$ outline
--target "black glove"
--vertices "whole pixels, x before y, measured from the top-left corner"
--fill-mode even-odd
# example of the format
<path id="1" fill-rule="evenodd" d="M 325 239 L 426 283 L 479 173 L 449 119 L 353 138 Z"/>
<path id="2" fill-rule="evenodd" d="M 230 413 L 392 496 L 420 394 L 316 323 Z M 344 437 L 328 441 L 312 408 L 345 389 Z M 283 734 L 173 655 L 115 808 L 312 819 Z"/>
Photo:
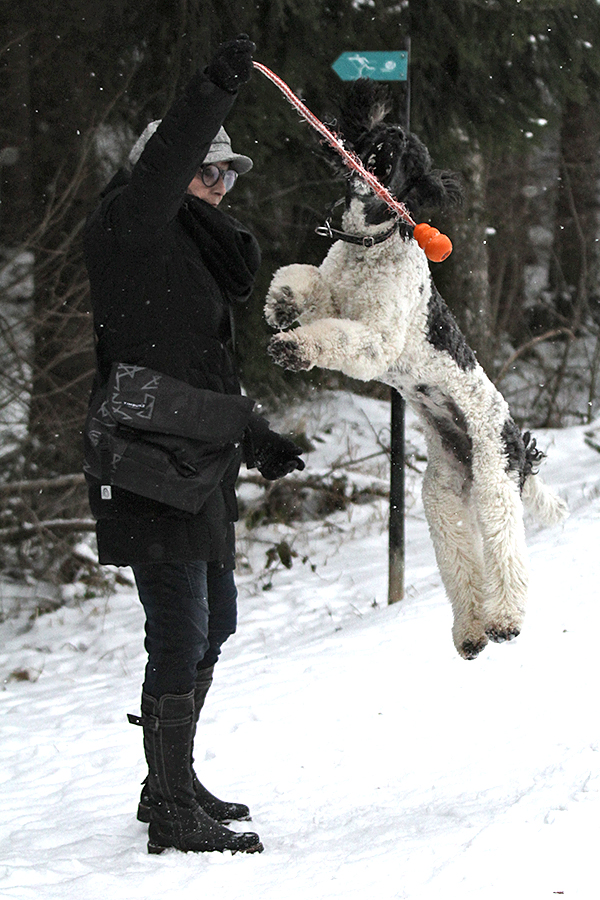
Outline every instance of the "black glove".
<path id="1" fill-rule="evenodd" d="M 266 420 L 259 416 L 253 415 L 251 420 L 245 445 L 246 464 L 248 468 L 257 467 L 262 476 L 268 480 L 276 480 L 296 470 L 302 471 L 305 467 L 305 462 L 299 457 L 303 450 L 291 440 L 271 430 Z"/>
<path id="2" fill-rule="evenodd" d="M 299 455 L 302 451 L 300 447 L 290 440 L 274 432 L 269 431 L 269 439 L 255 454 L 257 466 L 262 476 L 268 480 L 276 480 L 296 470 L 302 471 L 306 465 Z"/>
<path id="3" fill-rule="evenodd" d="M 214 57 L 206 69 L 206 74 L 211 81 L 219 87 L 231 93 L 235 93 L 239 87 L 249 81 L 253 71 L 252 56 L 256 49 L 256 45 L 245 34 L 241 34 L 236 39 L 221 44 L 217 50 Z"/>

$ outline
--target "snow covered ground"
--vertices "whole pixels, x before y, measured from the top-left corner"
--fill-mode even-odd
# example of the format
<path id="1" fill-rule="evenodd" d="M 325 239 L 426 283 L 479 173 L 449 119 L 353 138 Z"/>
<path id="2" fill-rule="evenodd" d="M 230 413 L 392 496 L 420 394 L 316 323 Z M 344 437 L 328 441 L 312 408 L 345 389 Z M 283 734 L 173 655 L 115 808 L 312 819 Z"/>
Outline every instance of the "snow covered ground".
<path id="1" fill-rule="evenodd" d="M 140 730 L 126 725 L 126 712 L 137 712 L 144 660 L 141 611 L 132 588 L 123 585 L 107 596 L 73 600 L 67 607 L 33 618 L 7 619 L 0 627 L 1 720 L 0 773 L 0 897 L 18 900 L 186 900 L 199 897 L 265 900 L 433 898 L 597 898 L 598 890 L 597 846 L 600 835 L 600 753 L 597 638 L 600 628 L 597 582 L 600 539 L 600 454 L 584 444 L 585 427 L 537 434 L 539 445 L 549 453 L 542 476 L 568 499 L 572 514 L 563 526 L 544 531 L 528 525 L 532 575 L 530 606 L 523 634 L 510 645 L 490 645 L 475 662 L 461 660 L 451 644 L 451 612 L 442 591 L 418 495 L 419 477 L 411 470 L 408 487 L 406 600 L 387 607 L 387 501 L 380 499 L 336 512 L 319 521 L 257 526 L 250 541 L 240 528 L 240 621 L 238 634 L 226 645 L 201 721 L 196 754 L 200 776 L 217 794 L 249 803 L 266 851 L 260 855 L 146 853 L 146 827 L 136 821 L 135 810 L 144 768 Z M 317 448 L 308 455 L 308 474 L 374 453 L 390 419 L 387 403 L 346 395 L 324 396 L 290 413 L 288 423 L 304 427 Z M 383 456 L 346 468 L 346 476 L 358 485 L 387 483 Z M 285 540 L 293 553 L 291 569 L 277 560 L 267 568 L 267 550 Z M 2 582 L 0 601 L 10 599 L 11 585 Z M 250 485 L 241 491 L 249 502 L 257 489 Z"/>

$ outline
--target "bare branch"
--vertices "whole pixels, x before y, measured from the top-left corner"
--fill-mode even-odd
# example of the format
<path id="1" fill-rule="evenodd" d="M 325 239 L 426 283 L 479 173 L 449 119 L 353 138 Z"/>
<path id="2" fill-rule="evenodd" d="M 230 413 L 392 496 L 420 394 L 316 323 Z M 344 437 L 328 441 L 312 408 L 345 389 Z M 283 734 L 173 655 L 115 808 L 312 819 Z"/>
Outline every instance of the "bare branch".
<path id="1" fill-rule="evenodd" d="M 95 532 L 96 521 L 92 519 L 56 519 L 52 520 L 41 521 L 37 523 L 24 523 L 18 526 L 0 529 L 0 541 L 11 542 L 24 540 L 40 533 L 62 533 Z"/>
<path id="2" fill-rule="evenodd" d="M 513 363 L 525 353 L 532 349 L 536 345 L 549 339 L 563 335 L 567 336 L 571 339 L 576 338 L 571 329 L 566 327 L 556 328 L 535 337 L 517 349 L 509 358 L 502 367 L 495 380 L 497 384 L 501 381 L 508 372 Z"/>
<path id="3" fill-rule="evenodd" d="M 39 491 L 63 489 L 63 488 L 81 485 L 85 483 L 85 476 L 81 472 L 52 478 L 42 478 L 38 479 L 17 481 L 4 484 L 0 484 L 0 497 L 12 496 L 21 493 L 30 493 Z"/>

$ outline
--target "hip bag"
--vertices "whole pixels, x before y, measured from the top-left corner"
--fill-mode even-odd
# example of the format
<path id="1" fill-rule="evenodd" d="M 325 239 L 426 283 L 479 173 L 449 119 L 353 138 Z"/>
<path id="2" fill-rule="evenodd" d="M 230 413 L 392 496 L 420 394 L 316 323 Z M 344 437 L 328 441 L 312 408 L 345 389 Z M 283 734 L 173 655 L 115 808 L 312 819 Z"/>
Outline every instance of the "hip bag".
<path id="1" fill-rule="evenodd" d="M 182 381 L 142 366 L 114 363 L 108 382 L 93 394 L 84 428 L 85 459 L 83 472 L 100 483 L 101 499 L 111 501 L 113 485 L 191 513 L 197 513 L 235 460 L 241 457 L 241 440 L 254 405 L 250 398 L 195 388 Z"/>

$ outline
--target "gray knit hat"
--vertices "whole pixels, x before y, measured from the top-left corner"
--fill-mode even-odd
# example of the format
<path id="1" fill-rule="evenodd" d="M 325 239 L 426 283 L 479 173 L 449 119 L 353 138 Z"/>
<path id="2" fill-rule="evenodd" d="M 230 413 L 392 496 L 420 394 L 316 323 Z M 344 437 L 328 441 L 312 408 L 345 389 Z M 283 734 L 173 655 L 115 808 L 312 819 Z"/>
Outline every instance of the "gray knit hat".
<path id="1" fill-rule="evenodd" d="M 222 162 L 229 162 L 231 168 L 241 174 L 248 172 L 253 166 L 253 162 L 249 157 L 236 153 L 232 150 L 231 141 L 225 130 L 222 126 L 213 141 L 205 158 L 202 162 L 206 164 Z M 148 125 L 138 139 L 131 150 L 128 159 L 132 167 L 137 163 L 149 139 L 156 131 L 162 120 L 155 120 Z"/>

